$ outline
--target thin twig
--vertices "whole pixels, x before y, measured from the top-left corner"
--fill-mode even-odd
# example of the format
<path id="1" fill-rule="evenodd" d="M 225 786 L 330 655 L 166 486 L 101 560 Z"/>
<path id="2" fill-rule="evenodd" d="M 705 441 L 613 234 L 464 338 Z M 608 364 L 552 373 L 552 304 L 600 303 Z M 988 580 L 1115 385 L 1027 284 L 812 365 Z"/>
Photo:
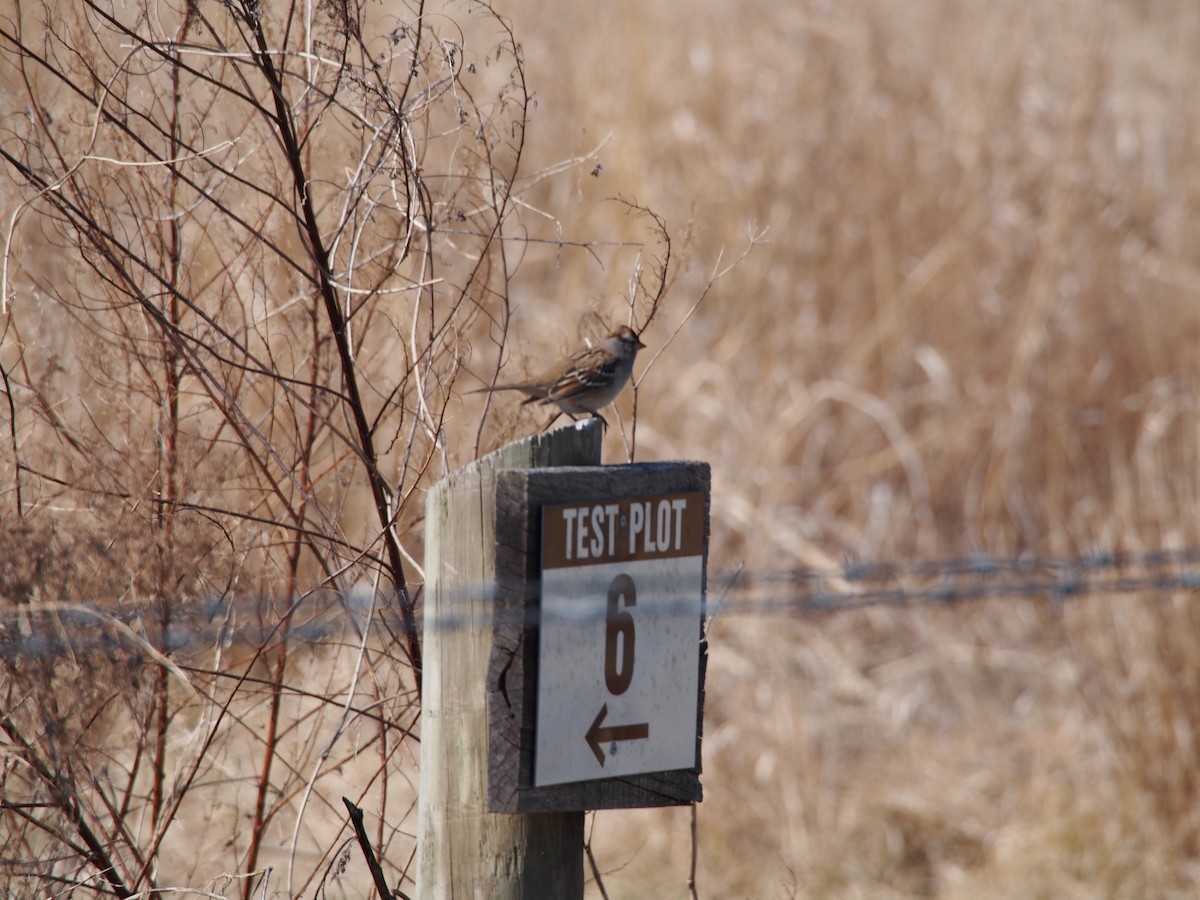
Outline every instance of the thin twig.
<path id="1" fill-rule="evenodd" d="M 371 873 L 376 890 L 380 900 L 393 900 L 393 894 L 387 883 L 384 873 L 376 858 L 368 835 L 364 826 L 364 812 L 347 798 L 341 798 L 349 813 L 350 819 L 356 835 L 358 843 Z M 402 893 L 397 891 L 402 898 L 406 896 Z"/>

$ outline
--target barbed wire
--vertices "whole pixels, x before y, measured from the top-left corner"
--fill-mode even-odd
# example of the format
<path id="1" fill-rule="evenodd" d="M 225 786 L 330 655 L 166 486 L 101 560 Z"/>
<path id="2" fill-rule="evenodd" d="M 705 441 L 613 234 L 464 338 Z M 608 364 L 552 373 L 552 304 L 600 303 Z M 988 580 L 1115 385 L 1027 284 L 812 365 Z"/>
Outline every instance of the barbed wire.
<path id="1" fill-rule="evenodd" d="M 1100 551 L 1078 556 L 1037 556 L 1029 554 L 1006 558 L 977 553 L 966 557 L 877 562 L 850 560 L 838 567 L 791 569 L 757 572 L 736 572 L 726 581 L 733 599 L 725 614 L 768 613 L 813 614 L 875 606 L 944 605 L 1004 597 L 1045 599 L 1058 604 L 1069 598 L 1150 592 L 1197 591 L 1200 587 L 1200 547 L 1130 553 Z M 719 576 L 709 582 L 710 597 L 718 595 L 722 584 Z"/>
<path id="2" fill-rule="evenodd" d="M 708 572 L 706 617 L 774 616 L 799 617 L 875 607 L 945 606 L 999 598 L 1038 599 L 1058 606 L 1066 601 L 1089 597 L 1200 591 L 1200 547 L 1126 553 L 1099 551 L 1077 556 L 1040 556 L 1031 554 L 1003 557 L 981 554 L 954 557 L 872 562 L 850 559 L 837 566 L 787 568 L 753 571 L 740 566 Z M 115 646 L 122 638 L 102 625 L 107 618 L 148 636 L 155 627 L 141 623 L 148 606 L 76 601 L 41 604 L 7 604 L 0 608 L 0 657 L 52 653 L 67 639 L 73 651 Z M 165 636 L 157 632 L 154 644 L 169 651 L 237 642 L 259 644 L 275 637 L 279 618 L 279 598 L 214 598 L 173 604 L 170 627 Z M 399 620 L 391 621 L 387 602 L 372 604 L 369 595 L 316 592 L 289 605 L 288 640 L 315 644 L 343 634 L 346 626 L 369 627 L 371 611 L 385 621 L 388 632 L 399 635 Z M 443 602 L 437 621 L 426 621 L 424 626 L 449 629 L 466 625 L 472 613 Z M 492 596 L 493 584 L 455 587 L 465 601 L 485 602 Z M 519 615 L 527 628 L 539 625 L 540 608 L 533 602 Z M 696 597 L 679 596 L 677 612 L 692 614 L 697 610 Z M 579 618 L 596 617 L 595 604 L 581 604 Z M 671 614 L 673 600 L 655 605 L 656 614 Z M 53 615 L 54 629 L 38 628 L 36 622 Z"/>

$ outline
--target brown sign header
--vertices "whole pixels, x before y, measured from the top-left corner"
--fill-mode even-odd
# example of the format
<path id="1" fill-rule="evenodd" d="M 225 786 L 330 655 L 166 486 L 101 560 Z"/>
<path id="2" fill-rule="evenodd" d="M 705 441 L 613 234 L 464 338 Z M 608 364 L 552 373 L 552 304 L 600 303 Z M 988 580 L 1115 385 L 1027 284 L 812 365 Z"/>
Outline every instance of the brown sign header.
<path id="1" fill-rule="evenodd" d="M 542 506 L 542 569 L 585 566 L 613 562 L 703 555 L 706 494 L 701 491 L 657 496 L 619 498 Z"/>

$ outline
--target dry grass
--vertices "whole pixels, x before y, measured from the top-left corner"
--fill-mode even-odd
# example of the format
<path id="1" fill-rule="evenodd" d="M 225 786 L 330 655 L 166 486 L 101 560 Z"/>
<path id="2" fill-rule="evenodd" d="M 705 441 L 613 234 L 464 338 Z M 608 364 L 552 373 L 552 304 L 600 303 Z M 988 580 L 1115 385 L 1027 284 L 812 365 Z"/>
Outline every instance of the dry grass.
<path id="1" fill-rule="evenodd" d="M 1195 10 L 1157 3 L 869 3 L 627 4 L 589 14 L 588 41 L 563 65 L 568 22 L 545 5 L 514 2 L 539 100 L 535 125 L 575 148 L 611 131 L 600 179 L 583 178 L 544 201 L 573 228 L 595 227 L 598 197 L 624 191 L 693 228 L 691 283 L 751 220 L 770 233 L 686 328 L 641 391 L 639 433 L 645 458 L 704 457 L 714 464 L 717 563 L 773 567 L 984 552 L 1044 554 L 1196 546 L 1197 338 L 1200 321 L 1200 183 Z M 1148 595 L 1072 600 L 1058 617 L 1035 601 L 998 601 L 935 613 L 879 610 L 792 623 L 726 614 L 714 624 L 707 718 L 705 802 L 700 809 L 700 896 L 775 897 L 1188 896 L 1196 891 L 1196 598 Z M 611 896 L 686 897 L 687 813 L 601 814 L 597 840 Z"/>
<path id="2" fill-rule="evenodd" d="M 644 340 L 658 350 L 706 283 L 718 257 L 740 253 L 751 222 L 769 237 L 722 281 L 643 380 L 638 397 L 638 459 L 705 458 L 714 466 L 714 569 L 822 566 L 845 557 L 898 560 L 973 552 L 1053 554 L 1200 546 L 1200 390 L 1195 348 L 1200 334 L 1200 6 L 1128 0 L 801 3 L 631 2 L 565 9 L 558 3 L 506 0 L 536 100 L 526 135 L 526 175 L 602 146 L 594 161 L 523 187 L 522 229 L 534 240 L 644 241 L 647 228 L 608 197 L 632 196 L 664 216 L 684 257 L 666 306 Z M 697 882 L 700 897 L 1187 897 L 1200 890 L 1200 619 L 1193 594 L 1079 597 L 1054 610 L 1035 597 L 932 610 L 870 610 L 799 620 L 740 615 L 733 600 L 712 625 Z M 510 366 L 574 340 L 581 317 L 619 315 L 636 247 L 575 248 L 529 243 L 512 252 Z M 0 495 L 4 539 L 46 548 L 47 567 L 5 561 L 0 590 L 121 592 L 121 585 L 97 576 L 110 535 L 138 531 L 136 509 L 116 523 L 79 507 L 69 516 L 48 490 L 34 524 L 14 525 L 11 494 Z M 599 813 L 593 838 L 609 897 L 687 897 L 688 811 Z M 245 783 L 254 773 L 223 759 L 196 803 L 188 833 L 235 834 L 245 796 L 216 789 Z M 69 370 L 80 336 L 64 308 L 50 305 L 25 322 L 46 372 Z M 468 397 L 447 407 L 453 458 L 471 454 L 482 400 Z M 348 759 L 324 798 L 362 784 L 381 764 L 411 774 L 409 755 L 379 749 L 362 772 Z M 484 426 L 483 449 L 536 426 L 500 404 Z M 462 354 L 469 371 L 485 378 L 498 353 L 477 321 Z M 262 557 L 221 559 L 199 586 L 253 577 Z M 403 790 L 388 811 L 396 871 L 410 848 Z M 77 417 L 102 394 L 100 379 L 47 400 Z M 297 737 L 280 750 L 301 785 L 320 742 Z M 318 692 L 345 683 L 355 639 L 330 652 Z M 152 458 L 154 438 L 113 402 L 111 434 L 135 435 Z M 222 547 L 201 527 L 178 538 L 195 561 Z M 154 541 L 127 548 L 126 571 L 153 559 Z M 320 858 L 340 820 L 304 844 Z M 212 886 L 217 872 L 184 867 L 180 878 Z M 322 717 L 297 699 L 295 722 Z M 251 712 L 230 740 L 257 733 Z M 289 846 L 290 821 L 267 850 Z M 405 544 L 419 558 L 418 519 Z M 623 453 L 614 432 L 608 458 Z"/>

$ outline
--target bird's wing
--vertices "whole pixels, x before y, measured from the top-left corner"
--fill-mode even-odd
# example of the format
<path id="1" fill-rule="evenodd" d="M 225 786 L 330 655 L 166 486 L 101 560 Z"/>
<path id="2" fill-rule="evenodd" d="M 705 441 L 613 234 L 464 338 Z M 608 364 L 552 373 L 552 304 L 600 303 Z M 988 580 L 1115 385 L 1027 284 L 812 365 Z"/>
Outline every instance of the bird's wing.
<path id="1" fill-rule="evenodd" d="M 545 399 L 554 403 L 560 400 L 569 401 L 580 394 L 610 385 L 616 374 L 616 360 L 602 348 L 592 348 L 581 353 L 573 358 L 573 364 L 569 367 L 551 384 Z"/>

